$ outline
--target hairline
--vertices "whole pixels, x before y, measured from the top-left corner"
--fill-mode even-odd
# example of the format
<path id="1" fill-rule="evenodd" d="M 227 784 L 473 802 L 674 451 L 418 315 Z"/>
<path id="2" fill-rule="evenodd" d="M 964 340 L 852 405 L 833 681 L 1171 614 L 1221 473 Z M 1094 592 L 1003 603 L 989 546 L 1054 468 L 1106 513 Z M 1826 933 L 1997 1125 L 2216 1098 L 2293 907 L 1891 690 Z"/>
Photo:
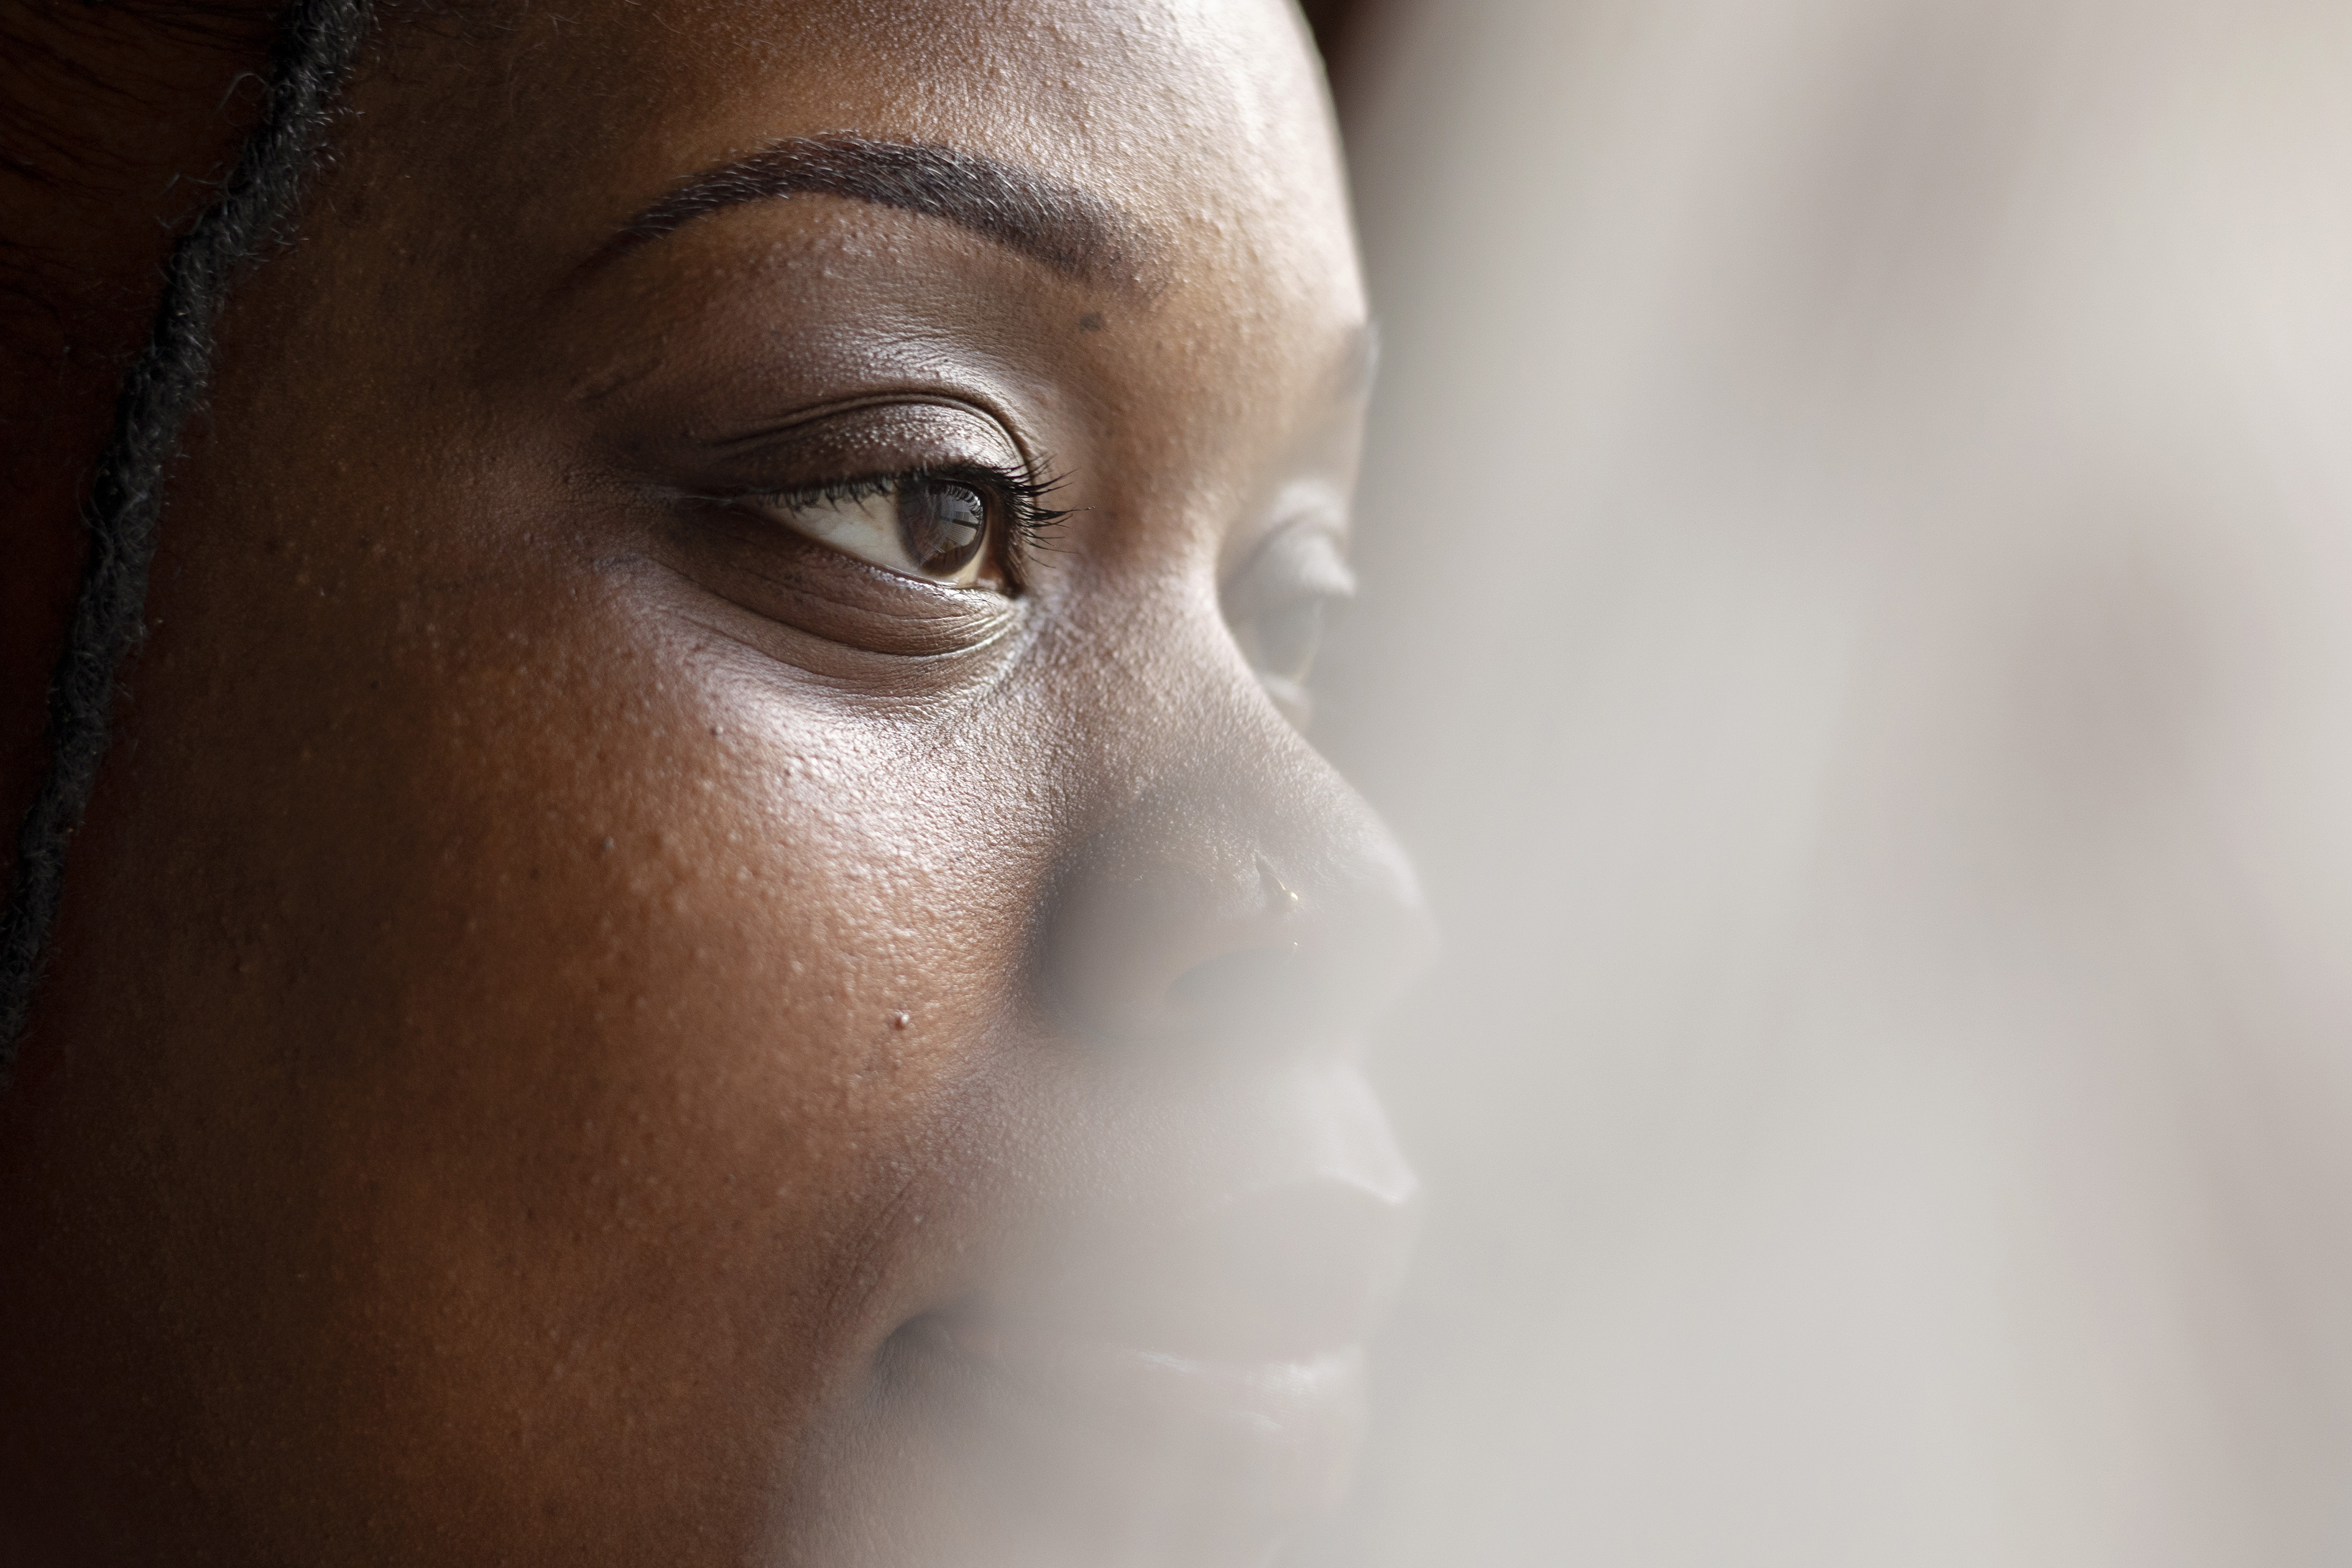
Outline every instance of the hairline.
<path id="1" fill-rule="evenodd" d="M 49 683 L 47 728 L 47 770 L 18 827 L 16 855 L 0 912 L 0 1084 L 9 1075 L 52 949 L 70 840 L 82 823 L 110 743 L 121 666 L 144 637 L 147 589 L 163 509 L 163 489 L 187 422 L 203 406 L 212 385 L 216 321 L 236 285 L 285 235 L 375 18 L 376 0 L 291 0 L 272 37 L 263 111 L 215 198 L 197 214 L 167 258 L 149 334 L 118 391 L 112 427 L 93 465 L 89 498 L 81 510 L 88 543 L 65 640 Z"/>

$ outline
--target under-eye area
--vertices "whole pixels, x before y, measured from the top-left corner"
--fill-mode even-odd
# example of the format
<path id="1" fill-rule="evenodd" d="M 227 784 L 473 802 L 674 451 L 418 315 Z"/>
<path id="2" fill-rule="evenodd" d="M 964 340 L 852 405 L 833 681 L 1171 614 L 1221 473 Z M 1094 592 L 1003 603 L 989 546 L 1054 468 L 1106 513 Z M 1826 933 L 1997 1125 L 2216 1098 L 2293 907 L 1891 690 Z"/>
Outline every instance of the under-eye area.
<path id="1" fill-rule="evenodd" d="M 908 661 L 937 667 L 917 678 L 924 681 L 954 680 L 962 656 L 988 650 L 1026 617 L 1026 600 L 992 584 L 942 583 L 870 561 L 733 499 L 704 504 L 675 519 L 640 560 L 657 567 L 663 600 L 677 613 L 751 651 L 821 677 L 898 684 L 909 678 Z"/>

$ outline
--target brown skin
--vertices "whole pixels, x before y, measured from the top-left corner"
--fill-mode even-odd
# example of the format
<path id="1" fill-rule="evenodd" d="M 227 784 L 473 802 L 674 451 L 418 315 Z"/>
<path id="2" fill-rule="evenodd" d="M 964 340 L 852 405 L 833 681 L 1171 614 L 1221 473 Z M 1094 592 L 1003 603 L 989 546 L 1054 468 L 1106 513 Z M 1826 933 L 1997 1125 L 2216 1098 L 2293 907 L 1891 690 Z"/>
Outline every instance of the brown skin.
<path id="1" fill-rule="evenodd" d="M 1088 1238 L 1142 1236 L 1151 1259 L 1251 1194 L 1301 1195 L 1300 1225 L 1360 1224 L 1390 1247 L 1398 1193 L 1373 1153 L 1333 1179 L 1299 1152 L 1331 1131 L 1381 1143 L 1350 1099 L 1352 1039 L 1426 941 L 1408 875 L 1380 827 L 1266 694 L 1225 616 L 1296 481 L 1349 482 L 1364 311 L 1319 84 L 1296 17 L 1269 0 L 1224 0 L 1180 22 L 1153 5 L 587 4 L 394 35 L 366 69 L 297 248 L 257 272 L 223 322 L 219 392 L 175 479 L 131 700 L 72 864 L 54 966 L 0 1116 L 0 1523 L 37 1563 L 1090 1564 L 1107 1526 L 1058 1495 L 1024 1510 L 1034 1537 L 960 1541 L 990 1482 L 964 1439 L 987 1431 L 952 1360 L 908 1353 L 911 1328 L 1084 1266 Z M 996 556 L 998 586 L 950 591 L 893 576 L 708 498 L 755 466 L 798 484 L 833 458 L 793 441 L 814 411 L 884 405 L 950 409 L 1067 475 L 1055 551 Z M 615 229 L 692 173 L 778 138 L 841 131 L 986 153 L 1117 202 L 1140 236 L 1139 280 L 1078 280 L 941 219 L 824 195 L 732 207 L 578 276 Z M 1288 1518 L 1280 1514 L 1152 1561 L 1255 1562 Z M 927 460 L 885 424 L 846 437 L 864 467 Z M 1251 1319 L 1253 1345 L 1317 1327 Z"/>

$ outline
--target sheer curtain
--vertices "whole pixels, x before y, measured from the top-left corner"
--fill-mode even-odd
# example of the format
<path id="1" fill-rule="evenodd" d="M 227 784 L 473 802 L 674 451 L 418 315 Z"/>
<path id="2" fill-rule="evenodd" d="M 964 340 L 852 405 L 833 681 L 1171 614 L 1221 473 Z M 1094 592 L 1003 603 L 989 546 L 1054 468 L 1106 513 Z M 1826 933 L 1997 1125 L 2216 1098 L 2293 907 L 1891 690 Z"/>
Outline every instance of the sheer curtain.
<path id="1" fill-rule="evenodd" d="M 1433 1200 L 1419 1271 L 1390 1335 L 1361 1496 L 1296 1559 L 1325 1568 L 2296 1567 L 2352 1562 L 2352 8 L 2319 0 L 1394 0 L 1351 37 L 1348 126 L 1385 362 L 1360 513 L 1362 603 L 1333 643 L 1318 736 L 1414 846 L 1449 940 L 1443 969 L 1375 1057 Z"/>

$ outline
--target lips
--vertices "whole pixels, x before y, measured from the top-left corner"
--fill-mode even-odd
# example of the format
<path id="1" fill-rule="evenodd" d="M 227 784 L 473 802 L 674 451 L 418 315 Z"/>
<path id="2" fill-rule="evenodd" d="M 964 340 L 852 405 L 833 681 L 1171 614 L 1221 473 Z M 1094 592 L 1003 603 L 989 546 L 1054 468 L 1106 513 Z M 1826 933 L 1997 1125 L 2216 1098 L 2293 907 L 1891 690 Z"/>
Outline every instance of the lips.
<path id="1" fill-rule="evenodd" d="M 1164 1352 L 1013 1330 L 950 1314 L 926 1325 L 936 1352 L 959 1357 L 971 1377 L 999 1491 L 1039 1524 L 1057 1516 L 1055 1535 L 1119 1542 L 1108 1563 L 1186 1563 L 1242 1561 L 1339 1500 L 1347 1483 L 1364 1425 L 1364 1352 L 1359 1345 L 1289 1361 L 1215 1362 Z"/>
<path id="2" fill-rule="evenodd" d="M 1084 1059 L 1097 1077 L 1064 1116 L 1037 1118 L 1060 1142 L 1024 1150 L 1020 1169 L 1058 1173 L 1003 1211 L 1021 1216 L 974 1246 L 972 1228 L 924 1228 L 950 1247 L 930 1286 L 901 1306 L 870 1384 L 892 1436 L 870 1462 L 908 1482 L 890 1494 L 900 1541 L 881 1556 L 920 1568 L 1259 1568 L 1299 1526 L 1340 1500 L 1366 1424 L 1366 1347 L 1396 1289 L 1414 1230 L 1417 1189 L 1375 1098 L 1351 1061 L 1300 1054 L 1166 1067 L 1135 1058 Z"/>
<path id="3" fill-rule="evenodd" d="M 972 1462 L 986 1473 L 978 1491 L 1002 1506 L 1003 1519 L 973 1522 L 976 1532 L 1022 1539 L 1003 1560 L 1118 1568 L 1257 1563 L 1301 1522 L 1333 1507 L 1344 1492 L 1365 1426 L 1366 1342 L 1400 1274 L 1410 1231 L 1410 1193 L 1325 1177 L 1254 1194 L 1185 1224 L 1097 1232 L 1063 1247 L 1054 1266 L 919 1317 L 897 1336 L 903 1363 L 955 1389 Z M 969 1561 L 997 1560 L 974 1541 Z"/>

